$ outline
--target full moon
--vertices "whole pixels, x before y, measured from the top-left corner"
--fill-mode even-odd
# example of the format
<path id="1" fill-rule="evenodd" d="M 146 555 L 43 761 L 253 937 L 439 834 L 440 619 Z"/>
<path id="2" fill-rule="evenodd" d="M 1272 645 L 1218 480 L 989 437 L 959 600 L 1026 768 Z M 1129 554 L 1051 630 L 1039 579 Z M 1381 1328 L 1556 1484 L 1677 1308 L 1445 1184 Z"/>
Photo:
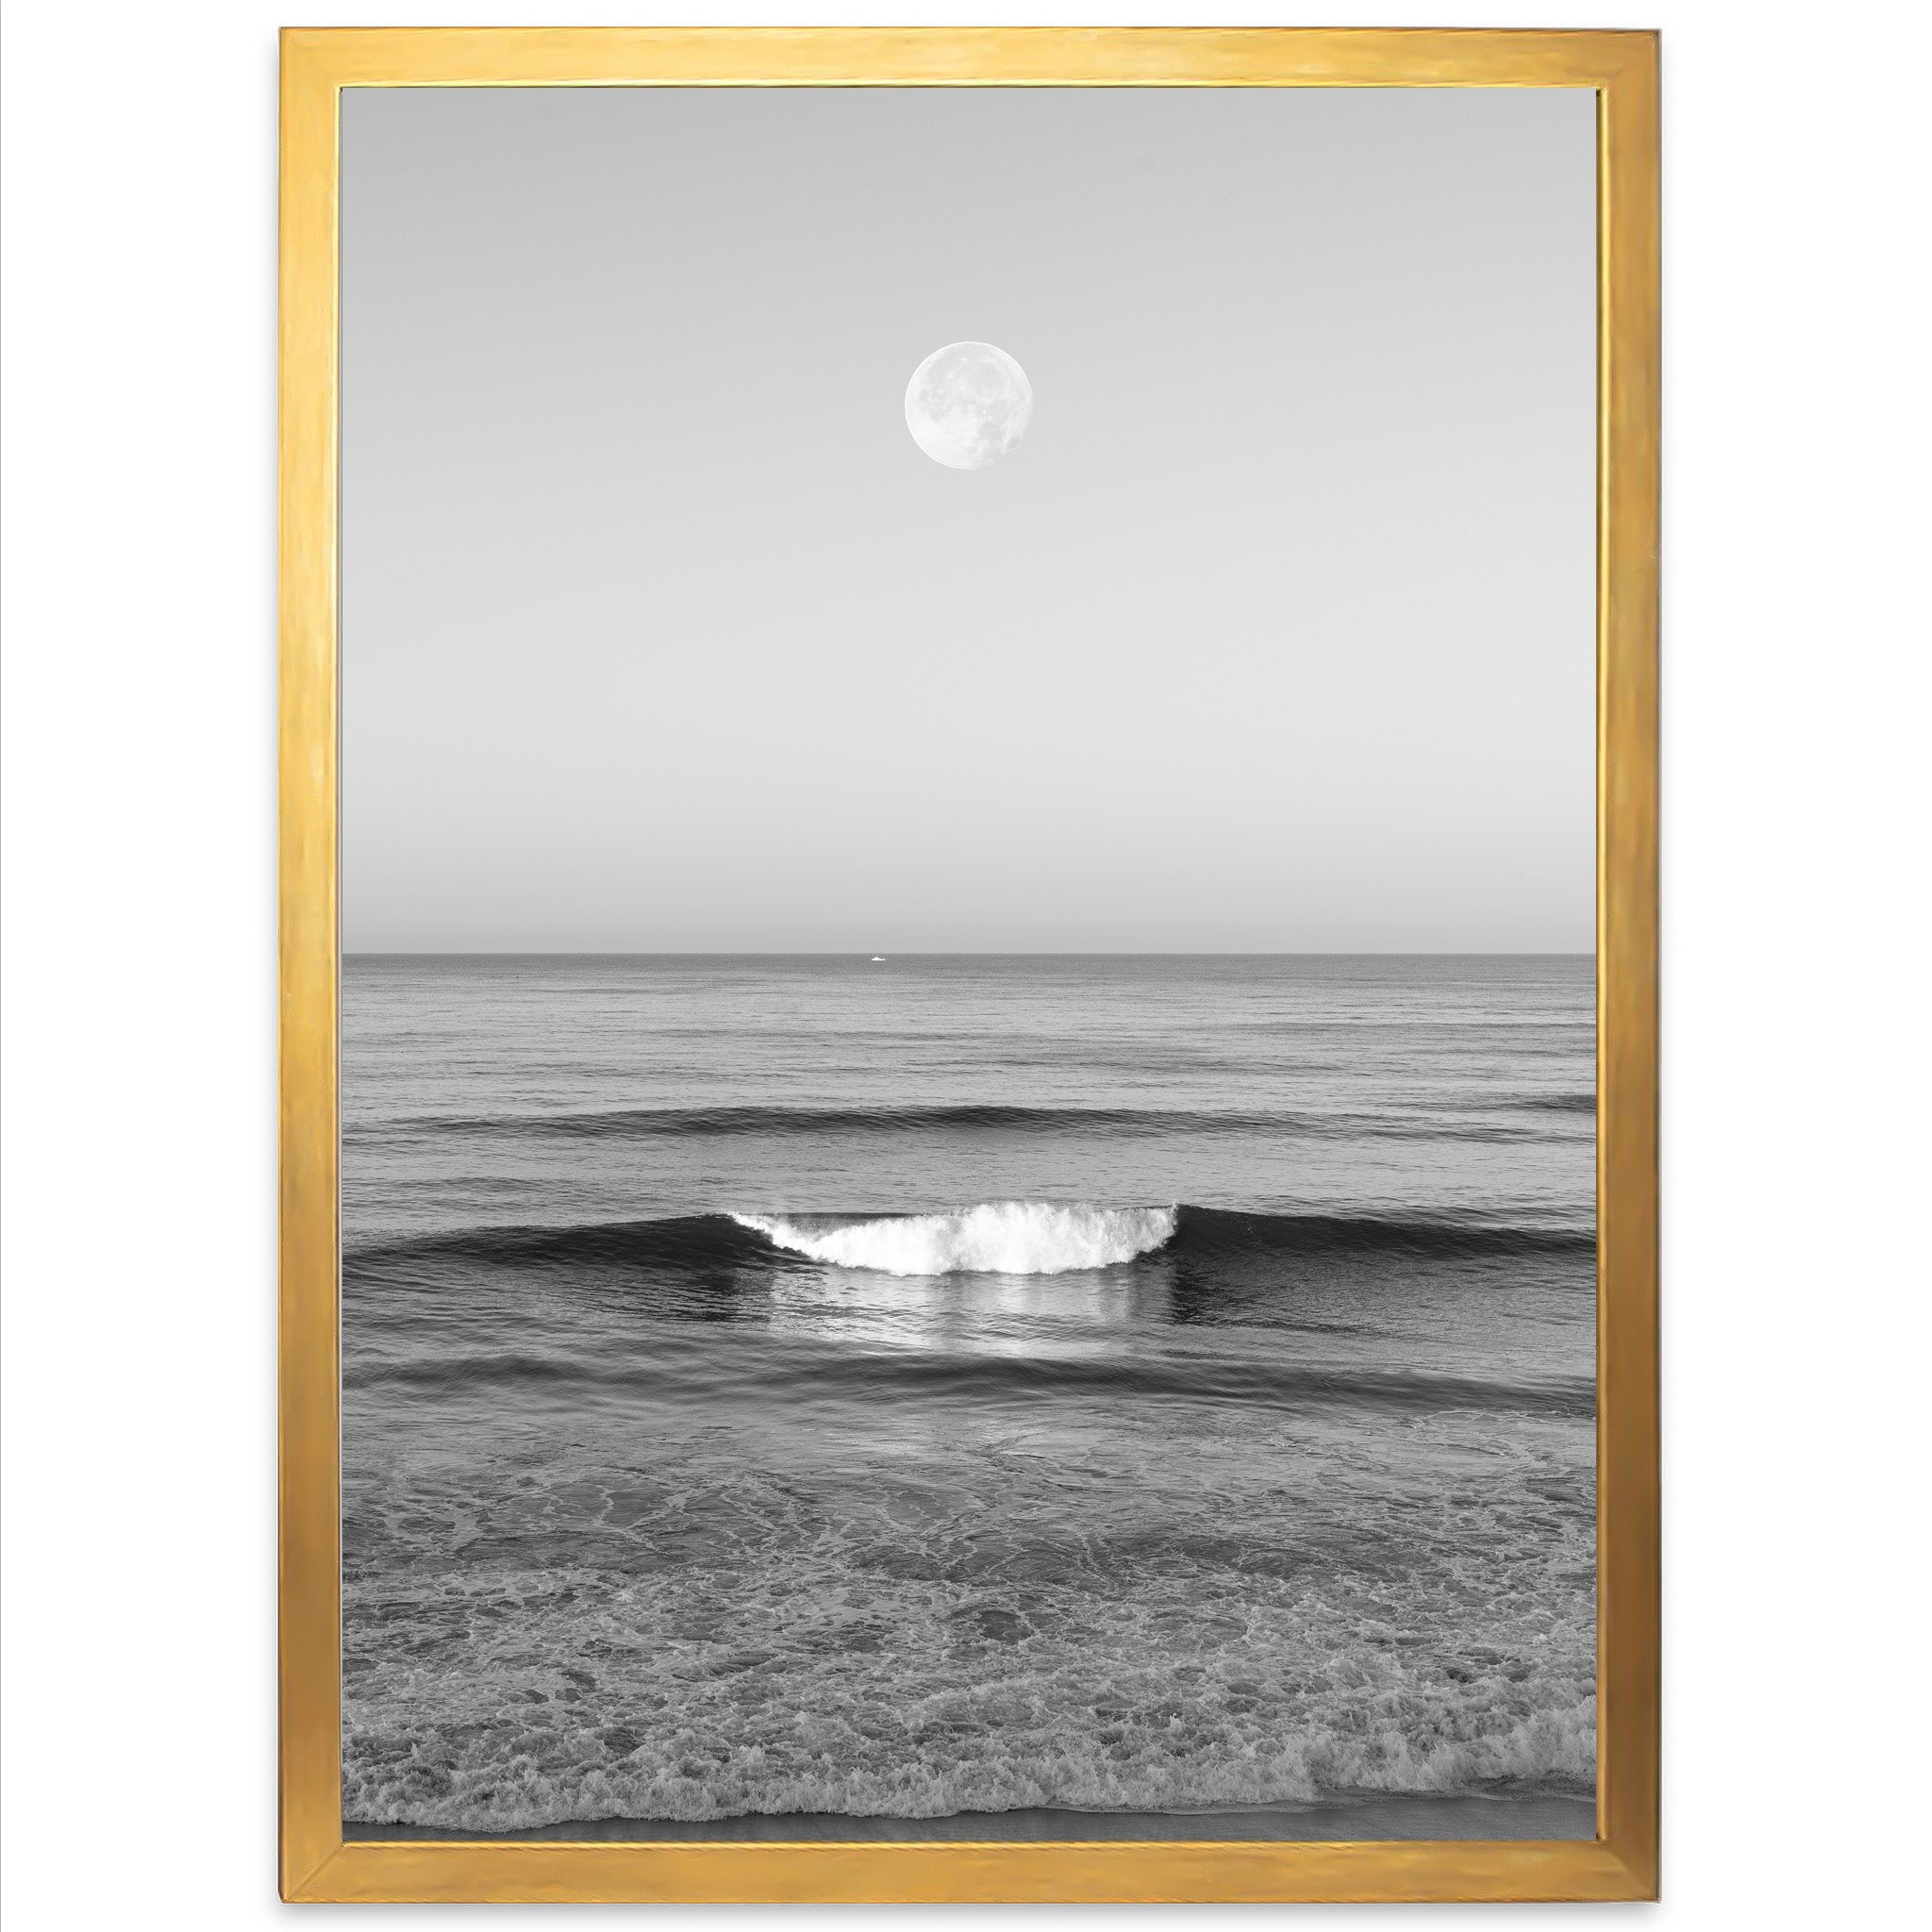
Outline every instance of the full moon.
<path id="1" fill-rule="evenodd" d="M 957 470 L 983 470 L 1007 455 L 1021 441 L 1029 425 L 1033 404 L 1032 387 L 1017 360 L 990 342 L 961 341 L 942 347 L 926 358 L 915 371 L 906 391 L 905 411 L 908 430 L 922 450 L 939 463 Z"/>

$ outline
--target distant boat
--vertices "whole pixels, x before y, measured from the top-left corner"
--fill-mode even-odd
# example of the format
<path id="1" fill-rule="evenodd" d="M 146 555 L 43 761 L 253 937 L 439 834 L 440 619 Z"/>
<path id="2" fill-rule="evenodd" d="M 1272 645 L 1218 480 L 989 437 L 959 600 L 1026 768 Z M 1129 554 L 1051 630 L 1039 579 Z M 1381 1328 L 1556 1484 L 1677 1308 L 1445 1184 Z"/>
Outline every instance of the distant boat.
<path id="1" fill-rule="evenodd" d="M 884 963 L 884 956 L 872 956 L 871 963 Z"/>

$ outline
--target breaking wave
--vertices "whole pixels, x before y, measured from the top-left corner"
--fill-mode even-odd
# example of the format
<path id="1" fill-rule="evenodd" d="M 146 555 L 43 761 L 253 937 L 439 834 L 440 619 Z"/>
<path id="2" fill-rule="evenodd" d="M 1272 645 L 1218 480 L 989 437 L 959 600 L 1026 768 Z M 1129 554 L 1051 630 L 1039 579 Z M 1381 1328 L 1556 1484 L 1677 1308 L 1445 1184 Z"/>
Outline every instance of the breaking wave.
<path id="1" fill-rule="evenodd" d="M 1409 1259 L 1549 1256 L 1585 1258 L 1596 1246 L 1592 1228 L 1493 1224 L 1474 1219 L 1406 1219 L 1282 1214 L 1193 1207 L 1127 1208 L 1008 1202 L 912 1215 L 733 1213 L 554 1226 L 479 1226 L 347 1246 L 343 1263 L 350 1277 L 457 1262 L 493 1268 L 759 1269 L 788 1253 L 828 1264 L 910 1275 L 969 1272 L 1047 1274 L 1128 1263 L 1152 1253 L 1226 1259 L 1347 1255 Z"/>
<path id="2" fill-rule="evenodd" d="M 985 1203 L 958 1212 L 894 1216 L 853 1222 L 818 1217 L 731 1216 L 741 1226 L 756 1230 L 776 1245 L 823 1262 L 905 1276 L 935 1276 L 959 1272 L 1047 1274 L 1113 1266 L 1160 1247 L 1174 1236 L 1179 1211 L 1174 1208 L 1113 1208 L 1023 1202 Z"/>
<path id="3" fill-rule="evenodd" d="M 1374 1707 L 1340 1697 L 1273 1726 L 1238 1714 L 1212 1692 L 1145 1713 L 1123 1707 L 1110 1723 L 1056 1707 L 1049 1687 L 1021 1678 L 978 1700 L 956 1694 L 943 1724 L 906 1725 L 907 1736 L 826 1709 L 807 1725 L 772 1724 L 769 1744 L 726 1743 L 675 1725 L 666 1737 L 647 1722 L 571 1728 L 541 1712 L 469 1724 L 442 1761 L 353 1744 L 344 1772 L 344 1816 L 357 1823 L 411 1823 L 465 1831 L 517 1831 L 568 1821 L 630 1817 L 691 1821 L 794 1812 L 926 1818 L 1047 1806 L 1090 1810 L 1189 1812 L 1372 1795 L 1536 1792 L 1589 1794 L 1594 1783 L 1595 1698 L 1541 1708 L 1488 1710 L 1406 1687 L 1385 1690 Z M 913 1699 L 922 1717 L 942 1699 Z"/>

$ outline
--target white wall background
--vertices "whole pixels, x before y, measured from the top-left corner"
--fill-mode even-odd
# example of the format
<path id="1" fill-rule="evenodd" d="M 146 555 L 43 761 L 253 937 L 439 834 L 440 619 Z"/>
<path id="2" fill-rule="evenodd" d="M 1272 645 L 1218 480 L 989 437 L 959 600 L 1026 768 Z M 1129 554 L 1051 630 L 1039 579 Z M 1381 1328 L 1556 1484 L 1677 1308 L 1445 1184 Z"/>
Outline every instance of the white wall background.
<path id="1" fill-rule="evenodd" d="M 250 1927 L 274 1920 L 273 1062 L 275 27 L 271 0 L 20 0 L 8 9 L 6 135 L 6 1883 L 11 1925 Z M 1724 1927 L 1907 1923 L 1923 1907 L 1926 1711 L 1922 1413 L 1926 1373 L 1926 54 L 1923 8 L 1650 0 L 1642 8 L 1496 1 L 1446 12 L 1323 1 L 1324 24 L 1659 25 L 1666 30 L 1668 375 L 1666 776 L 1667 1711 L 1665 1912 L 1675 1924 Z M 1186 20 L 1176 4 L 735 8 L 681 0 L 672 17 Z M 521 5 L 313 6 L 307 21 L 592 22 L 644 10 L 523 0 Z M 1224 0 L 1212 20 L 1269 18 Z"/>

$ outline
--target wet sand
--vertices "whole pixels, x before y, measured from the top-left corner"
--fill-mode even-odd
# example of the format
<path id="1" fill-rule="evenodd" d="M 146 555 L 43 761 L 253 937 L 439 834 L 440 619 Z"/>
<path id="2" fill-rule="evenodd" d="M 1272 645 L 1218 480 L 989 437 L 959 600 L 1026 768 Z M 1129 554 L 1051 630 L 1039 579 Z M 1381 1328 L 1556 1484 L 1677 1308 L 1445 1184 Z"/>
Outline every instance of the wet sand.
<path id="1" fill-rule="evenodd" d="M 1595 1836 L 1595 1803 L 1583 1797 L 1373 1797 L 1341 1803 L 1246 1808 L 1197 1813 L 1099 1812 L 1040 1808 L 917 1819 L 815 1814 L 758 1815 L 703 1822 L 611 1819 L 569 1823 L 513 1832 L 456 1833 L 444 1827 L 344 1822 L 344 1837 L 352 1840 L 428 1840 L 684 1842 L 749 1841 L 892 1842 L 1267 1840 L 1358 1841 L 1445 1840 L 1589 1840 Z"/>

